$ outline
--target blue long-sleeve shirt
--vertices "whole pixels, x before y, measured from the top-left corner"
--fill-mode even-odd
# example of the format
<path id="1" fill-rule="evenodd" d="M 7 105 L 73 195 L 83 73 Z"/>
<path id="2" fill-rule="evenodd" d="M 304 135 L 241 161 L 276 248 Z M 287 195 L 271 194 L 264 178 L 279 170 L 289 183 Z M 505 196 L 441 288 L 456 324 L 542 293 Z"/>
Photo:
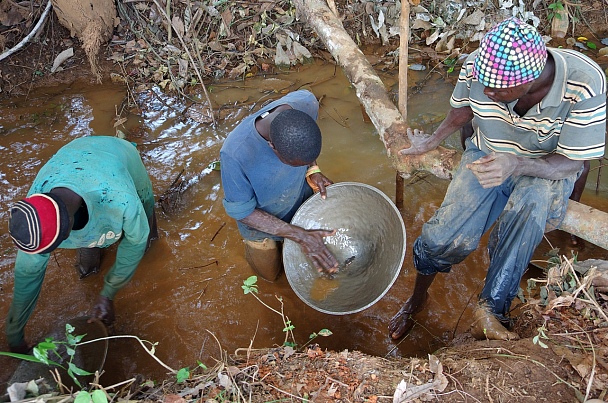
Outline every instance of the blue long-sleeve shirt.
<path id="1" fill-rule="evenodd" d="M 294 109 L 306 112 L 312 119 L 317 120 L 319 104 L 313 93 L 306 90 L 300 90 L 291 93 L 269 104 L 255 113 L 247 117 L 229 134 L 220 152 L 222 185 L 224 192 L 223 205 L 227 214 L 236 220 L 243 239 L 256 240 L 267 238 L 278 240 L 283 239 L 252 228 L 238 221 L 248 216 L 256 209 L 262 210 L 285 221 L 289 222 L 300 205 L 313 193 L 305 180 L 306 166 L 291 166 L 282 162 L 265 140 L 257 131 L 255 127 L 256 118 L 280 105 L 287 104 Z"/>

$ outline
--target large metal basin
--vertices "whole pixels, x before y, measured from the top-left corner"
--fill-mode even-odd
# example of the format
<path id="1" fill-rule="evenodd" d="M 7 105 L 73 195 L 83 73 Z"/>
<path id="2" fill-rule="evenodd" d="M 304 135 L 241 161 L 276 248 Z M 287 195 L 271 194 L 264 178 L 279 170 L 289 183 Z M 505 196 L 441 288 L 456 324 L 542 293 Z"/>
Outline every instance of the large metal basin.
<path id="1" fill-rule="evenodd" d="M 297 243 L 286 239 L 283 248 L 283 262 L 287 279 L 296 294 L 307 304 L 320 312 L 337 315 L 356 313 L 371 306 L 383 297 L 397 278 L 404 260 L 406 247 L 406 231 L 401 215 L 391 200 L 384 193 L 373 187 L 362 183 L 345 182 L 332 185 L 327 188 L 327 197 L 324 201 L 318 193 L 309 198 L 297 211 L 291 223 L 307 229 L 335 229 L 338 233 L 324 239 L 328 248 L 340 262 L 340 270 L 332 276 L 318 272 L 314 266 L 306 257 Z"/>

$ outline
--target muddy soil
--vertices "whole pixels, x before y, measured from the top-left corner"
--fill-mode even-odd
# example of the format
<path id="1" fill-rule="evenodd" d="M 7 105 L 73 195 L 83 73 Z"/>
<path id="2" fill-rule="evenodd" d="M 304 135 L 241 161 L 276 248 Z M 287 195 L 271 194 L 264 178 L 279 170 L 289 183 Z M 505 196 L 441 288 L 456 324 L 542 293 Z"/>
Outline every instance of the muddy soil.
<path id="1" fill-rule="evenodd" d="M 299 352 L 284 347 L 253 350 L 243 349 L 217 357 L 218 365 L 214 368 L 194 370 L 188 380 L 178 384 L 171 376 L 159 385 L 135 378 L 123 386 L 108 390 L 123 399 L 172 402 L 200 401 L 324 401 L 363 402 L 390 401 L 399 387 L 413 401 L 477 402 L 583 401 L 585 397 L 606 399 L 608 390 L 608 329 L 605 322 L 593 320 L 584 309 L 576 304 L 560 307 L 548 312 L 533 302 L 519 312 L 516 327 L 522 339 L 517 341 L 476 341 L 466 335 L 452 342 L 452 347 L 442 349 L 429 356 L 403 359 L 387 359 L 365 355 L 355 351 L 323 351 L 314 344 Z M 0 62 L 0 96 L 6 97 L 27 94 L 32 88 L 82 80 L 93 83 L 98 77 L 91 70 L 88 57 L 76 39 L 52 16 L 36 39 L 18 53 Z M 103 81 L 125 76 L 125 64 L 107 59 L 122 49 L 128 57 L 127 41 L 132 40 L 124 21 L 121 35 L 103 49 L 98 62 Z M 73 45 L 74 55 L 60 72 L 51 74 L 48 69 L 61 49 Z M 587 18 L 596 25 L 581 28 L 590 28 L 592 32 L 605 32 L 605 12 L 600 4 L 598 14 Z M 130 74 L 129 85 L 148 85 L 150 80 L 135 81 L 138 76 Z M 273 66 L 260 64 L 257 72 L 272 71 Z M 549 338 L 538 344 L 539 327 Z M 315 56 L 327 58 L 327 53 L 320 49 Z M 601 300 L 606 311 L 606 300 Z"/>

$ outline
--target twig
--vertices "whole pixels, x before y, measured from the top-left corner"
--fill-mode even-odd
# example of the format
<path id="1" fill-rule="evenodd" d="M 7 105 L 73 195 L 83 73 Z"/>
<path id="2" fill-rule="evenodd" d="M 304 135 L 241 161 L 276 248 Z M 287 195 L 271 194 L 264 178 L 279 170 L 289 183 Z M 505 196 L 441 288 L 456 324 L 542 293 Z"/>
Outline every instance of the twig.
<path id="1" fill-rule="evenodd" d="M 129 383 L 133 383 L 136 379 L 135 377 L 130 379 L 129 379 L 115 384 L 110 386 L 103 386 L 97 383 L 89 383 L 93 386 L 95 386 L 101 389 L 113 389 L 118 387 Z"/>
<path id="2" fill-rule="evenodd" d="M 159 0 L 153 0 L 155 4 L 159 10 L 167 20 L 169 24 L 170 28 L 174 29 L 178 38 L 182 45 L 198 77 L 202 87 L 208 103 L 208 105 L 211 110 L 211 116 L 214 127 L 216 123 L 212 108 L 212 104 L 210 99 L 199 69 L 196 64 L 194 59 L 181 34 L 179 32 L 173 25 L 172 21 L 162 8 L 158 1 Z"/>
<path id="3" fill-rule="evenodd" d="M 486 384 L 485 382 L 486 390 L 486 394 L 488 398 L 490 403 L 494 403 L 494 401 L 491 396 L 489 386 L 489 376 L 490 378 L 489 372 L 486 376 Z"/>
<path id="4" fill-rule="evenodd" d="M 184 268 L 180 268 L 180 270 L 186 270 L 203 268 L 214 264 L 219 265 L 219 264 L 218 260 L 214 260 L 206 264 L 198 266 L 188 267 Z M 208 279 L 204 281 L 211 280 L 209 279 Z"/>
<path id="5" fill-rule="evenodd" d="M 526 356 L 519 355 L 509 352 L 511 354 L 490 354 L 490 356 L 497 357 L 511 358 L 518 359 L 531 362 L 536 364 L 542 367 L 549 372 L 564 384 L 568 386 L 576 391 L 579 391 L 576 387 L 569 383 L 564 379 L 563 379 L 541 362 Z"/>
<path id="6" fill-rule="evenodd" d="M 137 340 L 145 351 L 156 361 L 162 366 L 174 374 L 178 371 L 170 367 L 162 361 L 157 357 L 156 357 L 154 353 L 154 349 L 155 344 L 145 340 L 133 335 L 118 335 L 116 336 L 111 336 L 90 340 L 76 344 L 76 346 L 79 346 L 105 340 L 124 338 L 132 338 Z M 143 343 L 145 342 L 150 344 L 154 347 L 150 349 Z"/>
<path id="7" fill-rule="evenodd" d="M 210 243 L 213 242 L 213 241 L 216 237 L 226 224 L 226 222 L 223 222 L 219 228 L 212 237 L 210 241 Z"/>
<path id="8" fill-rule="evenodd" d="M 585 295 L 589 301 L 588 303 L 592 305 L 604 318 L 604 320 L 608 321 L 608 317 L 603 310 L 595 300 L 588 292 L 587 288 L 587 284 L 582 284 L 579 279 L 570 260 L 566 259 L 566 262 L 571 271 L 576 281 L 579 286 L 579 288 L 573 292 L 573 298 L 577 299 L 576 298 L 581 290 Z M 592 279 L 589 279 L 590 284 Z M 581 301 L 587 301 L 581 299 Z"/>
<path id="9" fill-rule="evenodd" d="M 279 392 L 284 394 L 292 398 L 294 398 L 300 400 L 304 402 L 308 402 L 311 400 L 307 398 L 304 398 L 294 395 L 275 386 L 271 384 L 265 384 L 268 386 L 278 391 Z"/>
<path id="10" fill-rule="evenodd" d="M 590 392 L 595 374 L 596 362 L 596 354 L 594 346 L 592 341 L 589 335 L 581 326 L 576 323 L 574 323 L 576 327 L 578 327 L 584 333 L 588 340 L 592 351 L 593 363 L 586 390 L 584 401 L 587 401 L 589 397 Z"/>
<path id="11" fill-rule="evenodd" d="M 10 56 L 22 48 L 37 32 L 43 24 L 51 8 L 51 0 L 49 0 L 44 11 L 36 25 L 28 35 L 20 41 L 17 45 L 10 49 L 0 55 L 0 61 Z"/>

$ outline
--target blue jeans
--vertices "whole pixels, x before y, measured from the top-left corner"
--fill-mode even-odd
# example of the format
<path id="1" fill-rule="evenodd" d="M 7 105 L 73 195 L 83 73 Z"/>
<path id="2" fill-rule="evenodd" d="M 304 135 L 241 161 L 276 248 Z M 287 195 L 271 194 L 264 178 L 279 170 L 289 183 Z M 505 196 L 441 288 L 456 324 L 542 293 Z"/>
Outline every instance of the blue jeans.
<path id="1" fill-rule="evenodd" d="M 460 263 L 477 248 L 482 235 L 493 226 L 489 242 L 490 264 L 480 299 L 487 304 L 494 314 L 502 320 L 506 317 L 513 299 L 517 294 L 520 281 L 536 248 L 541 241 L 546 227 L 556 229 L 563 218 L 577 175 L 561 180 L 551 180 L 526 176 L 512 177 L 499 186 L 487 189 L 482 188 L 474 174 L 465 165 L 485 156 L 468 138 L 459 168 L 449 186 L 443 203 L 430 220 L 423 226 L 421 235 L 414 243 L 413 250 L 415 267 L 420 274 L 429 275 L 439 272 L 449 272 L 453 264 Z"/>

